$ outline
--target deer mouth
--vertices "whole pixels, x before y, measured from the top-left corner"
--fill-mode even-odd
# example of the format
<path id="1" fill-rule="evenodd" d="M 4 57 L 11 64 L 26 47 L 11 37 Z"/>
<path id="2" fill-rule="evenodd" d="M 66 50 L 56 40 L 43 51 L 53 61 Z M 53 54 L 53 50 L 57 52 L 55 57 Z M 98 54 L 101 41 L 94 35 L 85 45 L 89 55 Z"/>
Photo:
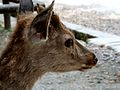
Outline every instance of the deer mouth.
<path id="1" fill-rule="evenodd" d="M 88 69 L 90 69 L 94 66 L 84 66 L 79 69 L 77 70 L 81 71 L 84 71 Z"/>
<path id="2" fill-rule="evenodd" d="M 86 64 L 82 64 L 81 69 L 80 67 L 79 71 L 83 71 L 89 69 L 90 69 L 96 65 L 98 60 L 97 59 L 96 57 L 92 62 L 87 62 Z M 89 61 L 90 61 L 90 60 L 89 59 Z"/>

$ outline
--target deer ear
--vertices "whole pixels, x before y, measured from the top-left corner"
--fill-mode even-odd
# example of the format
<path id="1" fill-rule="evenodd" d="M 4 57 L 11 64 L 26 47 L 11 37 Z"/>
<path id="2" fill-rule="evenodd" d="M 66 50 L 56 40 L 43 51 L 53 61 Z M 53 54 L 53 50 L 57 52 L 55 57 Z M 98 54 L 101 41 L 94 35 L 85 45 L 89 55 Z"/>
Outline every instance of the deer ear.
<path id="1" fill-rule="evenodd" d="M 53 0 L 52 4 L 45 9 L 40 12 L 34 19 L 31 24 L 30 29 L 28 33 L 28 39 L 30 39 L 33 43 L 37 43 L 41 41 L 42 40 L 46 40 L 48 37 L 48 32 L 49 26 L 51 19 L 52 14 L 53 12 L 52 13 L 54 2 Z"/>

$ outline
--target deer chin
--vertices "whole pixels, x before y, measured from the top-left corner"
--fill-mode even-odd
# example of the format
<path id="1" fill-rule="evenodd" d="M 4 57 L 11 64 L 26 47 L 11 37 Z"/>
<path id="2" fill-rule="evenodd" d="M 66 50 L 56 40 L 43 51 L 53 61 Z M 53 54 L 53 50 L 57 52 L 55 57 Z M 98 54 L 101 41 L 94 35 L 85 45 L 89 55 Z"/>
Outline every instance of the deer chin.
<path id="1" fill-rule="evenodd" d="M 90 66 L 84 65 L 79 69 L 77 70 L 82 71 L 84 71 L 92 68 L 94 66 Z"/>
<path id="2" fill-rule="evenodd" d="M 77 70 L 81 71 L 84 71 L 92 68 L 93 67 L 83 67 Z"/>

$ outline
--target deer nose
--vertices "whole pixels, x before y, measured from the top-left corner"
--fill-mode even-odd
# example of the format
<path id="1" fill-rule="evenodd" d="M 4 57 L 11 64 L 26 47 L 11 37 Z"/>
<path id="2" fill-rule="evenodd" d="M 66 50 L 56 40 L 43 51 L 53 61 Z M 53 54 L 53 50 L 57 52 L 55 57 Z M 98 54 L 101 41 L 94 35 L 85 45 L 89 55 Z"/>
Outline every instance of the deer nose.
<path id="1" fill-rule="evenodd" d="M 96 65 L 98 60 L 95 54 L 93 53 L 88 53 L 86 54 L 87 60 L 86 64 L 89 65 Z"/>

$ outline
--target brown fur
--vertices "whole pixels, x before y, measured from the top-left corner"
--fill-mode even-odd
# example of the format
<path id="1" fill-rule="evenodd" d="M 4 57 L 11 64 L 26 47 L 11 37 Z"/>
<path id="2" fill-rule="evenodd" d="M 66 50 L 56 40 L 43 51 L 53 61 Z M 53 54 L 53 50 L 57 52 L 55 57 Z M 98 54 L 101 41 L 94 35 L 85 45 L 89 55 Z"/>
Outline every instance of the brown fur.
<path id="1" fill-rule="evenodd" d="M 78 43 L 75 39 L 73 35 L 60 21 L 58 16 L 54 14 L 52 15 L 50 24 L 49 29 L 49 33 L 48 40 L 44 41 L 43 45 L 40 39 L 36 41 L 40 43 L 34 43 L 35 38 L 32 43 L 31 40 L 33 37 L 33 35 L 31 35 L 30 40 L 28 34 L 29 33 L 29 29 L 33 20 L 33 19 L 37 16 L 32 13 L 27 13 L 19 16 L 19 20 L 17 22 L 16 28 L 13 33 L 11 38 L 7 46 L 3 52 L 0 58 L 0 90 L 31 90 L 31 89 L 34 84 L 38 79 L 40 77 L 45 73 L 48 72 L 63 72 L 77 70 L 83 70 L 89 68 L 90 68 L 95 65 L 97 61 L 96 60 L 95 55 L 89 51 L 84 47 Z M 73 45 L 69 47 L 65 47 L 65 43 L 68 39 L 72 39 L 73 41 Z M 41 29 L 39 28 L 34 28 L 33 26 L 32 30 L 33 29 L 30 34 L 32 34 L 35 29 Z M 45 35 L 41 33 L 40 31 L 40 35 Z M 69 46 L 72 43 L 68 43 Z"/>

